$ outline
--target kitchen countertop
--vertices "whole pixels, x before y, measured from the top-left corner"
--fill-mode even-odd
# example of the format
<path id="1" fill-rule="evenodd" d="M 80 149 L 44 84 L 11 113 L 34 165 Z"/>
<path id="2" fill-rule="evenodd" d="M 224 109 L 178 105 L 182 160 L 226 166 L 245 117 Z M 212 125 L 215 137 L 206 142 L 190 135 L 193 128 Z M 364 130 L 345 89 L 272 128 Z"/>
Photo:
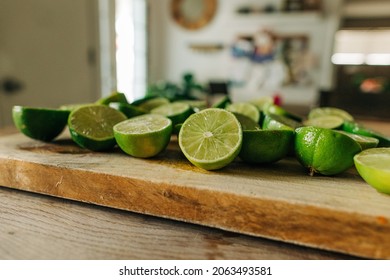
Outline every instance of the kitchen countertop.
<path id="1" fill-rule="evenodd" d="M 283 259 L 297 259 L 301 260 L 318 259 L 356 259 L 356 257 L 260 238 L 243 235 L 226 231 L 119 210 L 67 200 L 1 187 L 0 192 L 0 259 Z M 389 134 L 390 130 L 390 123 L 366 122 L 369 126 Z M 0 135 L 10 134 L 16 131 L 12 128 L 0 130 Z"/>

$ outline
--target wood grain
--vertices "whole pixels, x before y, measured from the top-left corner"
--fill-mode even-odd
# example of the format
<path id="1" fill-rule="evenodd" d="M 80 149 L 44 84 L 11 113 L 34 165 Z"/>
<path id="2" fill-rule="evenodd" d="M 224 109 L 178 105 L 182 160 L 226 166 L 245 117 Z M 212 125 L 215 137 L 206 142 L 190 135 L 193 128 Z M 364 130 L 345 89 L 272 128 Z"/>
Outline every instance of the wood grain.
<path id="1" fill-rule="evenodd" d="M 229 259 L 246 260 L 250 259 L 281 260 L 354 259 L 354 257 L 272 241 L 175 221 L 108 208 L 86 204 L 5 188 L 0 188 L 0 259 L 102 259 L 147 259 L 152 260 L 173 259 L 177 260 L 188 259 Z"/>
<path id="2" fill-rule="evenodd" d="M 377 192 L 364 182 L 353 169 L 339 176 L 332 177 L 316 176 L 311 178 L 295 159 L 287 159 L 268 167 L 264 166 L 253 167 L 237 161 L 225 169 L 215 172 L 204 171 L 193 166 L 182 156 L 174 140 L 165 153 L 153 159 L 147 160 L 136 159 L 125 155 L 118 150 L 111 153 L 94 153 L 78 148 L 66 137 L 50 144 L 34 141 L 18 134 L 0 138 L 0 184 L 14 188 L 84 202 L 218 228 L 237 233 L 261 237 L 369 258 L 390 258 L 390 197 Z"/>

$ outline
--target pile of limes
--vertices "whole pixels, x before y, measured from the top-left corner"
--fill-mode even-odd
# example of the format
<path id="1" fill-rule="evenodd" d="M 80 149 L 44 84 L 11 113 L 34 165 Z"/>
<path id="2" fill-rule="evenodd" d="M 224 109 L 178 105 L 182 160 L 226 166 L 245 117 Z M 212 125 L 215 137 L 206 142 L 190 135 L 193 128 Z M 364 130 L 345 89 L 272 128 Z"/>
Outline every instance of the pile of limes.
<path id="1" fill-rule="evenodd" d="M 381 192 L 390 193 L 390 137 L 369 129 L 356 122 L 352 115 L 340 108 L 322 107 L 312 109 L 306 117 L 296 115 L 273 103 L 271 98 L 262 98 L 246 102 L 232 103 L 227 96 L 210 105 L 201 100 L 184 100 L 172 102 L 162 97 L 144 98 L 128 104 L 124 93 L 115 92 L 110 96 L 103 98 L 92 104 L 80 104 L 63 106 L 58 109 L 37 108 L 18 106 L 13 107 L 13 117 L 16 128 L 29 137 L 43 141 L 52 141 L 68 126 L 71 137 L 79 146 L 95 151 L 108 151 L 117 145 L 125 153 L 134 157 L 145 158 L 154 157 L 166 149 L 172 136 L 176 134 L 179 146 L 185 157 L 195 166 L 208 170 L 221 169 L 236 160 L 255 165 L 274 163 L 286 157 L 294 157 L 307 169 L 309 174 L 336 175 L 345 171 L 355 165 L 358 172 L 367 182 Z"/>

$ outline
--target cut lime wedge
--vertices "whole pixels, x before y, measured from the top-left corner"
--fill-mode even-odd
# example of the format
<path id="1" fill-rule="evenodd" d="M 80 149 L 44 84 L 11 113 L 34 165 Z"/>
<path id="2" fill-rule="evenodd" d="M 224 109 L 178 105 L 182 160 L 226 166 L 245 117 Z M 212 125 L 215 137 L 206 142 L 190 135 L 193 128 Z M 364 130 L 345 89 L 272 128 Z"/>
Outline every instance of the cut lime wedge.
<path id="1" fill-rule="evenodd" d="M 193 164 L 198 167 L 208 170 L 213 170 L 223 168 L 233 161 L 237 156 L 241 148 L 242 142 L 242 131 L 241 124 L 233 114 L 227 110 L 216 108 L 210 108 L 191 115 L 183 124 L 179 133 L 179 145 L 186 158 Z"/>
<path id="2" fill-rule="evenodd" d="M 329 115 L 341 117 L 344 121 L 353 121 L 354 119 L 352 115 L 346 111 L 345 110 L 333 107 L 316 107 L 318 108 L 314 108 L 309 112 L 308 117 L 309 119 L 316 118 L 322 116 L 331 116 Z"/>

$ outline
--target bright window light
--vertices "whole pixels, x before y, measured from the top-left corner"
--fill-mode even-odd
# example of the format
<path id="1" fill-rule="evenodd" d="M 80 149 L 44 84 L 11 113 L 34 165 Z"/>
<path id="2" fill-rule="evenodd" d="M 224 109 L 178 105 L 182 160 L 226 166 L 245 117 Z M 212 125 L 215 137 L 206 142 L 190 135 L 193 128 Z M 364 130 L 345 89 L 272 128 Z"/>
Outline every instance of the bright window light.
<path id="1" fill-rule="evenodd" d="M 365 60 L 366 64 L 371 65 L 390 65 L 390 53 L 386 53 L 382 54 L 383 53 L 373 53 L 367 55 Z"/>
<path id="2" fill-rule="evenodd" d="M 333 64 L 358 65 L 366 64 L 369 65 L 390 65 L 390 29 L 381 29 L 368 30 L 341 30 L 336 33 L 334 54 L 331 60 Z"/>
<path id="3" fill-rule="evenodd" d="M 146 81 L 146 57 L 147 53 L 145 48 L 146 44 L 146 4 L 145 0 L 116 0 L 115 22 L 116 40 L 116 60 L 117 90 L 125 94 L 129 102 L 144 96 L 145 95 Z"/>
<path id="4" fill-rule="evenodd" d="M 336 53 L 331 57 L 332 63 L 340 65 L 359 65 L 364 63 L 365 61 L 365 55 L 362 53 Z"/>

